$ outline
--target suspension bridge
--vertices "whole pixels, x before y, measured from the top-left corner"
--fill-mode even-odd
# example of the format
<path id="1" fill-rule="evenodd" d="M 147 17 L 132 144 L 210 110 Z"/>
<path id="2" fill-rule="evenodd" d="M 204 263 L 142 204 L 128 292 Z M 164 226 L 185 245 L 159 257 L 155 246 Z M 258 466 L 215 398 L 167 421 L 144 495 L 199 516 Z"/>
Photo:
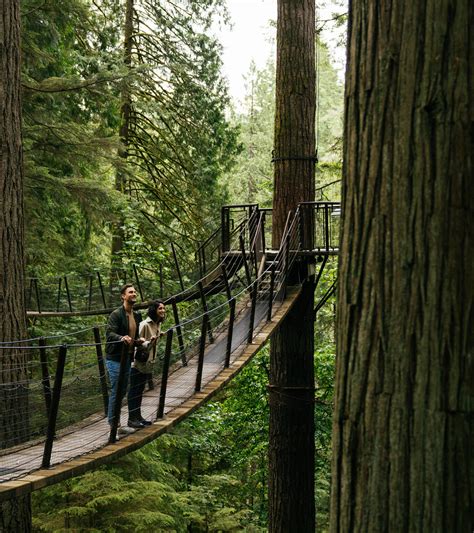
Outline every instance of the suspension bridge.
<path id="1" fill-rule="evenodd" d="M 296 300 L 304 277 L 313 276 L 317 285 L 329 257 L 338 254 L 339 218 L 340 204 L 333 202 L 305 202 L 288 216 L 280 247 L 277 251 L 267 244 L 270 240 L 272 211 L 253 204 L 223 207 L 220 227 L 200 247 L 197 254 L 199 269 L 197 279 L 186 287 L 173 249 L 180 290 L 164 299 L 170 312 L 165 325 L 169 326 L 158 348 L 158 361 L 143 398 L 142 415 L 154 424 L 122 438 L 117 438 L 118 423 L 126 425 L 127 415 L 118 402 L 115 406 L 112 428 L 107 421 L 108 387 L 103 354 L 104 325 L 54 335 L 0 344 L 3 362 L 1 368 L 2 421 L 0 459 L 0 500 L 28 493 L 87 471 L 137 449 L 173 427 L 211 397 L 234 377 L 271 336 Z M 100 276 L 95 273 L 88 277 L 80 290 L 65 277 L 58 278 L 49 286 L 34 277 L 27 286 L 28 316 L 81 316 L 106 314 L 119 304 L 117 293 L 106 292 Z M 143 303 L 163 294 L 162 279 L 145 280 L 134 267 L 129 281 L 135 282 Z M 331 287 L 315 308 L 322 307 L 333 288 Z"/>

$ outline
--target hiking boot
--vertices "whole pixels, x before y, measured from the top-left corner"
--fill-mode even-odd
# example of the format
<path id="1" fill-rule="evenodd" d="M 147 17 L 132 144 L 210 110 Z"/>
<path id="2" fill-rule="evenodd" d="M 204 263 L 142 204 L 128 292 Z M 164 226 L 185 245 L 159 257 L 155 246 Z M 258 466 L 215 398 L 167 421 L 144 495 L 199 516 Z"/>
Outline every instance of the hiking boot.
<path id="1" fill-rule="evenodd" d="M 139 429 L 145 427 L 145 423 L 144 425 L 140 420 L 128 420 L 127 426 L 130 428 Z"/>
<path id="2" fill-rule="evenodd" d="M 140 418 L 139 421 L 142 425 L 147 426 L 153 425 L 152 424 L 152 422 L 143 418 Z"/>

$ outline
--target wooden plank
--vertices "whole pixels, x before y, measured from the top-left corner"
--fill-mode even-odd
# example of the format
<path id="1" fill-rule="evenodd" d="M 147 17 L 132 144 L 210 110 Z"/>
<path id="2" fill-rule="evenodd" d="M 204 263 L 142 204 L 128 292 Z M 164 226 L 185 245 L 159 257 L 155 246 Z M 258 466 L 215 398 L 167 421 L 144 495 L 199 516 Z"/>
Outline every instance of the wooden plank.
<path id="1" fill-rule="evenodd" d="M 221 368 L 219 373 L 205 385 L 200 393 L 195 394 L 177 406 L 168 411 L 164 419 L 160 419 L 151 425 L 100 449 L 94 449 L 80 457 L 76 457 L 47 469 L 39 469 L 31 473 L 26 473 L 17 480 L 11 480 L 0 483 L 0 501 L 10 498 L 14 495 L 25 494 L 80 474 L 104 464 L 139 448 L 155 439 L 160 435 L 173 429 L 177 424 L 219 392 L 252 358 L 267 341 L 289 310 L 299 294 L 299 289 L 295 290 L 290 288 L 287 295 L 287 299 L 280 305 L 271 322 L 267 322 L 262 319 L 252 345 L 239 346 L 233 353 L 234 358 L 231 362 L 231 366 L 226 369 Z M 69 449 L 89 439 L 96 434 L 107 430 L 106 422 L 99 417 L 97 422 L 86 427 L 78 428 L 78 433 L 65 435 L 56 441 L 52 456 L 67 454 Z M 145 398 L 151 401 L 157 398 L 159 386 L 152 391 L 147 392 Z M 189 382 L 188 378 L 195 379 L 192 372 L 188 375 L 184 375 L 183 385 Z M 176 373 L 176 383 L 180 383 L 179 369 Z M 24 450 L 26 455 L 33 450 L 31 448 Z M 35 457 L 36 451 L 31 456 Z M 61 448 L 63 442 L 64 449 Z"/>

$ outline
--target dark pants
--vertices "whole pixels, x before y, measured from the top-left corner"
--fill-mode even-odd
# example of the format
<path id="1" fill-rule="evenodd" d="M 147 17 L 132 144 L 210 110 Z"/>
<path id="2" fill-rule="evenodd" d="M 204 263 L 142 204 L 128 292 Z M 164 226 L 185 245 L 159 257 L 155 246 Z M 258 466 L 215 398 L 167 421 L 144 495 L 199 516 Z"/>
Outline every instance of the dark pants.
<path id="1" fill-rule="evenodd" d="M 143 373 L 132 367 L 130 373 L 130 388 L 128 394 L 128 398 L 129 420 L 140 420 L 142 417 L 141 410 L 142 398 L 146 382 L 147 382 L 147 374 Z"/>

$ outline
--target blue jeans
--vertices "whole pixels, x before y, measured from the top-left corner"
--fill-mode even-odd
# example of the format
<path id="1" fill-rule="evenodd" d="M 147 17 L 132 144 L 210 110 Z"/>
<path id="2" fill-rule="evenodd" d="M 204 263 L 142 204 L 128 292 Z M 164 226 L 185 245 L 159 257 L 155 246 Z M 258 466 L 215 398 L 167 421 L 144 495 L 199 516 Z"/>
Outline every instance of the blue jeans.
<path id="1" fill-rule="evenodd" d="M 110 384 L 110 388 L 108 408 L 108 421 L 110 425 L 112 422 L 114 408 L 117 394 L 120 366 L 120 362 L 112 360 L 106 359 L 106 363 Z M 121 388 L 120 395 L 120 402 L 124 398 L 127 388 L 129 380 L 130 368 L 130 358 L 128 358 L 125 367 L 125 375 L 123 387 Z"/>

